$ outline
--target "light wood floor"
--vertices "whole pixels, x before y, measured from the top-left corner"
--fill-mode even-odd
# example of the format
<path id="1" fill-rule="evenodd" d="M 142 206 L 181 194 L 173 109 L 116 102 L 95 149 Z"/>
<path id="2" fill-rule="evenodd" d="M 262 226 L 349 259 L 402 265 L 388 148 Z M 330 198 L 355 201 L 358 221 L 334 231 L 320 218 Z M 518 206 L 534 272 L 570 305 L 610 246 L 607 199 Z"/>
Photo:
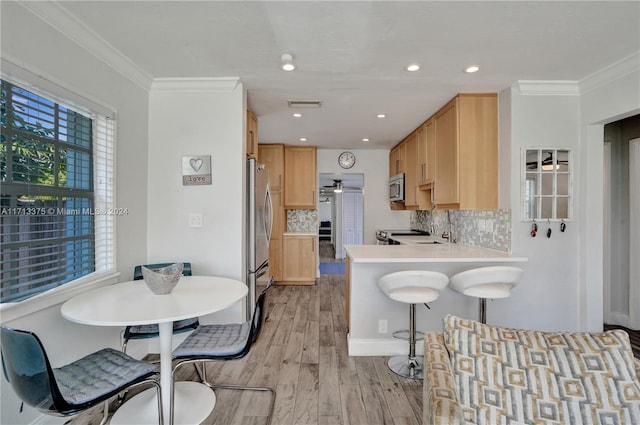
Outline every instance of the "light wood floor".
<path id="1" fill-rule="evenodd" d="M 344 314 L 344 277 L 340 275 L 322 275 L 315 286 L 273 286 L 267 297 L 267 318 L 259 338 L 248 356 L 241 360 L 207 364 L 208 379 L 216 383 L 269 386 L 278 390 L 272 425 L 305 424 L 332 425 L 343 424 L 362 425 L 389 424 L 404 425 L 421 423 L 422 411 L 422 382 L 402 378 L 389 371 L 384 357 L 351 357 L 347 355 L 346 328 Z M 203 423 L 207 425 L 242 424 L 265 424 L 269 397 L 267 393 L 217 391 L 218 402 L 210 417 Z M 93 410 L 76 418 L 71 423 L 75 425 L 99 424 L 101 412 Z M 180 371 L 179 380 L 195 379 L 194 367 L 186 366 Z"/>

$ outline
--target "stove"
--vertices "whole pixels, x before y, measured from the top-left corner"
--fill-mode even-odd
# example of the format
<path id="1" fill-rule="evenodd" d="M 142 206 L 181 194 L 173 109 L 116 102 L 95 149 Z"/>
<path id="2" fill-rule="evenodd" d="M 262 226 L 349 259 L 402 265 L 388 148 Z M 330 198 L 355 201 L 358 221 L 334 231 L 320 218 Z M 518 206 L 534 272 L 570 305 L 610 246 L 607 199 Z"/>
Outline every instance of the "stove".
<path id="1" fill-rule="evenodd" d="M 403 229 L 399 230 L 377 230 L 376 235 L 377 245 L 392 245 L 394 241 L 393 242 L 392 236 L 428 236 L 431 234 L 426 231 L 410 229 Z"/>

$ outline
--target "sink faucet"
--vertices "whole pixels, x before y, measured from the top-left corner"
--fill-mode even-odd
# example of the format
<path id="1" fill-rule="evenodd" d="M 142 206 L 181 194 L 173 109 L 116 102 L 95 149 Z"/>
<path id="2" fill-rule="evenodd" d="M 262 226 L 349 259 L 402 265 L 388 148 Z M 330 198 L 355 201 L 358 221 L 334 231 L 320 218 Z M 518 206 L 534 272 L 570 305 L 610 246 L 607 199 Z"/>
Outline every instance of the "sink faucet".
<path id="1" fill-rule="evenodd" d="M 447 222 L 448 230 L 444 231 L 441 237 L 448 240 L 448 242 L 452 243 L 456 243 L 458 241 L 454 238 L 452 230 L 453 226 L 451 221 L 450 210 L 447 210 Z"/>

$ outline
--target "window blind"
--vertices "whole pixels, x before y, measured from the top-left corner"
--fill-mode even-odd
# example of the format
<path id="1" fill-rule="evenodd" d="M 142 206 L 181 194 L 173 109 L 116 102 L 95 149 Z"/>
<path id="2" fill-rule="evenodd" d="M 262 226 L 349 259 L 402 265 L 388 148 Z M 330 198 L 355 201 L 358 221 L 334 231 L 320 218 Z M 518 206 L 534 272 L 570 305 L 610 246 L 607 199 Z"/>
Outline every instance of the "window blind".
<path id="1" fill-rule="evenodd" d="M 113 205 L 113 184 L 109 180 L 113 167 L 113 122 L 100 115 L 90 116 L 3 80 L 1 91 L 0 179 L 2 183 L 0 203 L 0 238 L 2 245 L 0 251 L 1 279 L 0 302 L 14 302 L 22 300 L 100 270 L 105 271 L 113 267 L 113 217 L 108 215 Z"/>

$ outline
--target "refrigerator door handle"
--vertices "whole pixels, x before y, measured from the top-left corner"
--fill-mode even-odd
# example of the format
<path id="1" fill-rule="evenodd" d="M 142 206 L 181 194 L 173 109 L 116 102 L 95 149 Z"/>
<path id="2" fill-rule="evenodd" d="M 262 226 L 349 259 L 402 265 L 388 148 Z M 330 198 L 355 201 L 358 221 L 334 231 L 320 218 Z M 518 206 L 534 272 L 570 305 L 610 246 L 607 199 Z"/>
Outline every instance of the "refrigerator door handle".
<path id="1" fill-rule="evenodd" d="M 269 186 L 267 184 L 267 188 L 265 196 L 264 205 L 264 217 L 263 217 L 265 232 L 268 244 L 270 243 L 272 234 L 273 220 L 273 208 L 271 195 Z"/>

